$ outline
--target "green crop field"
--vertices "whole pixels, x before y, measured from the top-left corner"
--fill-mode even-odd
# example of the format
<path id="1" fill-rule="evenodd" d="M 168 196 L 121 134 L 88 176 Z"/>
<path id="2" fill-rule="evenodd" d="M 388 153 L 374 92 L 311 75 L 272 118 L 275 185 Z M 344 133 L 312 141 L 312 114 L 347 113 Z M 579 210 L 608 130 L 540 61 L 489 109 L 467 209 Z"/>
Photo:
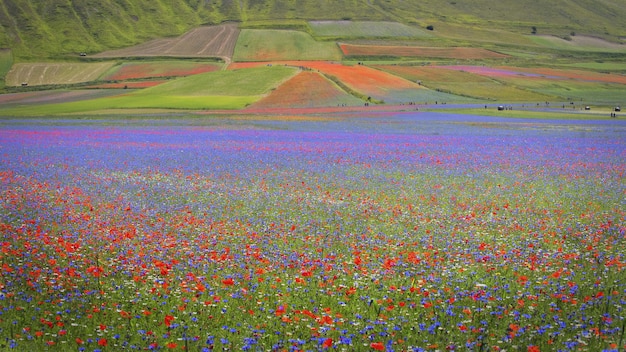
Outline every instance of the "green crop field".
<path id="1" fill-rule="evenodd" d="M 264 94 L 297 73 L 297 69 L 278 65 L 245 69 L 231 70 L 211 72 L 192 76 L 175 80 L 161 85 L 138 92 L 136 95 L 149 96 L 178 96 L 182 95 L 197 96 L 254 96 Z"/>
<path id="2" fill-rule="evenodd" d="M 216 71 L 182 78 L 154 87 L 121 95 L 84 101 L 67 103 L 24 106 L 2 109 L 1 116 L 35 116 L 84 113 L 97 112 L 102 110 L 121 109 L 148 109 L 152 108 L 201 110 L 212 109 L 241 109 L 258 100 L 277 86 L 299 72 L 294 68 L 282 66 L 265 67 L 227 71 Z"/>
<path id="3" fill-rule="evenodd" d="M 377 21 L 368 22 L 364 21 L 310 21 L 309 24 L 315 37 L 348 38 L 409 38 L 414 39 L 431 38 L 433 35 L 425 30 L 414 26 L 410 26 L 400 23 L 395 22 Z"/>
<path id="4" fill-rule="evenodd" d="M 539 79 L 534 79 L 511 77 L 500 78 L 505 84 L 510 85 L 518 86 L 535 92 L 580 102 L 604 104 L 622 104 L 626 99 L 626 85 L 615 83 L 595 82 L 591 82 L 567 80 Z"/>
<path id="5" fill-rule="evenodd" d="M 261 61 L 284 60 L 341 60 L 341 53 L 338 47 L 333 42 L 320 42 L 316 41 L 307 33 L 289 30 L 251 30 L 242 30 L 235 48 L 234 57 L 234 61 Z"/>
<path id="6" fill-rule="evenodd" d="M 519 88 L 515 85 L 504 84 L 497 80 L 468 72 L 448 70 L 443 68 L 425 67 L 397 66 L 385 65 L 387 66 L 379 66 L 380 69 L 400 76 L 413 81 L 420 81 L 426 86 L 432 89 L 449 92 L 453 94 L 481 99 L 496 101 L 543 101 L 552 99 L 555 97 L 543 92 L 535 92 L 529 89 L 523 89 Z"/>

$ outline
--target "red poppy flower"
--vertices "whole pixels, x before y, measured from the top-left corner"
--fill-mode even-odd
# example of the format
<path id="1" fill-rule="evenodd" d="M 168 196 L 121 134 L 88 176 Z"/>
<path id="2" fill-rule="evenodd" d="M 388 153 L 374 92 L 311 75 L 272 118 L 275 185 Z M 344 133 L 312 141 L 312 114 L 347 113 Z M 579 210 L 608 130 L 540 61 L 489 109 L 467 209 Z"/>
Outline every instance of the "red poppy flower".
<path id="1" fill-rule="evenodd" d="M 328 338 L 323 342 L 322 347 L 324 348 L 328 348 L 332 347 L 333 343 L 333 340 L 330 338 Z"/>
<path id="2" fill-rule="evenodd" d="M 383 343 L 378 342 L 374 342 L 370 344 L 370 347 L 374 349 L 374 350 L 383 351 L 385 350 L 385 347 Z"/>

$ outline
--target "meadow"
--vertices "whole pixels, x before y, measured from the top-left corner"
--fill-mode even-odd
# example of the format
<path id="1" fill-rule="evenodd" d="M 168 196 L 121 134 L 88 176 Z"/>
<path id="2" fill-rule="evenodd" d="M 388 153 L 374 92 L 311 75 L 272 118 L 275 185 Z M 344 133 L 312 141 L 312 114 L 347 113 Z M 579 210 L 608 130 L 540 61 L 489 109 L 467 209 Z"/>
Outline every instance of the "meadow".
<path id="1" fill-rule="evenodd" d="M 334 42 L 322 42 L 314 40 L 310 34 L 303 32 L 290 30 L 250 29 L 245 29 L 241 31 L 234 50 L 233 61 L 242 61 L 305 60 L 341 60 L 341 53 Z"/>
<path id="2" fill-rule="evenodd" d="M 0 132 L 0 247 L 0 350 L 118 350 L 435 351 L 439 350 L 620 351 L 626 347 L 624 306 L 626 302 L 626 228 L 624 224 L 626 125 L 622 120 L 584 121 L 525 120 L 417 112 L 319 120 L 205 119 L 123 120 L 4 120 Z"/>
<path id="3" fill-rule="evenodd" d="M 432 34 L 423 29 L 396 22 L 370 21 L 308 21 L 313 35 L 316 38 L 391 38 L 398 39 L 407 38 L 416 39 L 431 38 Z"/>

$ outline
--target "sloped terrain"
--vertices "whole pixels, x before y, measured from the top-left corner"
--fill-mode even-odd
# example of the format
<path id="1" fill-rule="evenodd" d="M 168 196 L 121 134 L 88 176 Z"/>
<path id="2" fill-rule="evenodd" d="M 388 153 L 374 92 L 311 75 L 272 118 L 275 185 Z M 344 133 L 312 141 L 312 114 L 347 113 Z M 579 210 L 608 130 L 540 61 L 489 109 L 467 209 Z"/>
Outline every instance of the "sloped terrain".
<path id="1" fill-rule="evenodd" d="M 93 81 L 97 79 L 113 65 L 113 62 L 102 62 L 98 63 L 18 63 L 13 66 L 6 76 L 6 84 L 9 86 L 18 86 L 23 84 L 32 85 L 72 84 Z"/>
<path id="2" fill-rule="evenodd" d="M 85 0 L 4 0 L 0 5 L 0 47 L 12 48 L 17 57 L 52 57 L 76 55 L 80 52 L 94 53 L 136 45 L 158 38 L 177 36 L 201 25 L 218 25 L 230 20 L 243 24 L 264 22 L 267 29 L 283 21 L 339 20 L 393 22 L 421 29 L 434 24 L 433 34 L 437 36 L 439 27 L 461 26 L 459 30 L 446 33 L 467 40 L 474 40 L 472 30 L 481 29 L 529 34 L 566 36 L 572 33 L 608 39 L 614 42 L 623 41 L 626 36 L 626 8 L 622 0 L 555 0 L 548 2 L 538 2 L 534 0 L 507 0 L 495 2 L 491 0 L 459 1 L 439 0 L 410 1 L 402 0 L 340 0 L 320 5 L 319 1 L 309 0 L 304 1 L 282 0 L 261 1 L 253 0 L 216 0 L 212 1 L 182 0 L 178 1 L 152 0 L 119 1 L 111 0 L 91 1 Z M 352 35 L 349 30 L 345 35 Z"/>
<path id="3" fill-rule="evenodd" d="M 164 38 L 152 40 L 142 44 L 121 49 L 115 50 L 107 51 L 93 55 L 93 57 L 100 58 L 125 57 L 145 57 L 158 56 L 181 57 L 218 57 L 223 59 L 228 62 L 232 57 L 239 33 L 238 25 L 235 23 L 228 23 L 216 26 L 205 26 L 193 29 L 180 36 L 173 38 Z"/>

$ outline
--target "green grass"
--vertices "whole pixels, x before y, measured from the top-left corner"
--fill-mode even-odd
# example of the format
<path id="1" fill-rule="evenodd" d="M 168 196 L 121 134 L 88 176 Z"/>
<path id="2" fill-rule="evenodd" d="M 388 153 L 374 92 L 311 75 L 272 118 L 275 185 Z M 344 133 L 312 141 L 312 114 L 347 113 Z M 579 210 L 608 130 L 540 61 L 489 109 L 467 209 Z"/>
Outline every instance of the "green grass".
<path id="1" fill-rule="evenodd" d="M 433 90 L 438 90 L 461 96 L 494 101 L 519 101 L 523 102 L 532 101 L 542 101 L 555 99 L 555 97 L 544 92 L 536 92 L 529 89 L 525 89 L 513 84 L 505 84 L 497 80 L 468 72 L 451 70 L 441 68 L 425 67 L 385 66 L 378 66 L 383 70 L 395 74 L 412 81 L 421 81 L 423 85 Z"/>
<path id="2" fill-rule="evenodd" d="M 284 60 L 341 60 L 341 53 L 338 47 L 333 42 L 319 42 L 314 40 L 308 33 L 289 30 L 244 30 L 241 31 L 234 53 L 234 61 L 261 61 Z"/>
<path id="3" fill-rule="evenodd" d="M 621 53 L 626 53 L 626 45 L 620 46 L 611 45 L 610 43 L 601 44 L 600 42 L 596 43 L 587 43 L 578 41 L 573 38 L 575 40 L 566 40 L 560 37 L 548 36 L 528 36 L 535 44 L 555 50 L 571 51 L 594 52 Z"/>
<path id="4" fill-rule="evenodd" d="M 578 120 L 598 120 L 611 119 L 609 110 L 607 109 L 603 110 L 602 113 L 597 112 L 579 111 L 565 112 L 550 110 L 552 111 L 519 110 L 515 108 L 512 110 L 499 111 L 494 108 L 490 108 L 486 109 L 482 108 L 468 108 L 466 109 L 437 109 L 432 111 L 458 114 L 462 114 L 482 116 L 493 116 L 515 118 L 540 119 Z"/>
<path id="5" fill-rule="evenodd" d="M 115 109 L 181 109 L 198 110 L 221 109 L 241 109 L 260 99 L 264 95 L 297 72 L 294 68 L 282 66 L 273 66 L 227 71 L 218 71 L 181 78 L 158 86 L 122 95 L 76 102 L 15 107 L 0 110 L 0 116 L 39 116 L 84 113 Z"/>
<path id="6" fill-rule="evenodd" d="M 5 79 L 7 74 L 10 70 L 13 64 L 13 58 L 12 53 L 10 49 L 0 49 L 0 89 L 5 86 Z"/>
<path id="7" fill-rule="evenodd" d="M 575 101 L 583 101 L 588 103 L 609 104 L 619 104 L 626 100 L 626 86 L 622 84 L 598 82 L 590 82 L 567 80 L 543 79 L 533 79 L 513 77 L 500 77 L 497 79 L 510 86 L 517 86 L 527 90 L 531 90 L 538 93 Z"/>
<path id="8" fill-rule="evenodd" d="M 52 104 L 20 107 L 0 110 L 0 116 L 14 116 L 18 117 L 25 116 L 46 116 L 76 114 L 87 114 L 91 112 L 96 113 L 103 110 L 128 109 L 168 109 L 201 110 L 228 109 L 240 109 L 254 102 L 260 98 L 259 96 L 181 96 L 161 95 L 141 96 L 131 94 L 119 96 L 69 103 Z"/>
<path id="9" fill-rule="evenodd" d="M 603 62 L 575 62 L 566 64 L 562 64 L 559 66 L 587 69 L 605 72 L 626 72 L 626 62 L 607 62 L 601 61 Z"/>
<path id="10" fill-rule="evenodd" d="M 184 95 L 193 96 L 216 96 L 220 95 L 225 96 L 248 96 L 261 95 L 266 93 L 295 74 L 297 70 L 293 68 L 280 65 L 275 65 L 270 67 L 268 66 L 246 69 L 219 71 L 191 76 L 175 80 L 171 82 L 137 92 L 135 95 L 140 96 L 180 96 Z"/>
<path id="11" fill-rule="evenodd" d="M 269 0 L 213 1 L 183 0 L 179 1 L 161 0 L 139 0 L 128 2 L 105 0 L 96 2 L 80 1 L 52 1 L 6 0 L 0 8 L 0 47 L 12 48 L 18 60 L 33 58 L 55 58 L 75 56 L 80 52 L 92 53 L 134 45 L 154 38 L 179 35 L 192 28 L 202 24 L 218 24 L 228 20 L 237 21 L 255 28 L 261 23 L 263 28 L 287 28 L 307 31 L 305 21 L 326 20 L 353 20 L 349 31 L 378 37 L 363 21 L 395 23 L 389 29 L 376 25 L 383 32 L 394 37 L 408 28 L 423 31 L 427 25 L 435 25 L 434 31 L 425 33 L 457 40 L 481 43 L 487 42 L 532 45 L 535 38 L 523 38 L 522 34 L 529 35 L 533 26 L 539 35 L 587 35 L 606 38 L 616 42 L 626 36 L 626 7 L 614 0 L 556 0 L 546 3 L 533 0 L 504 0 L 496 2 L 489 0 L 461 1 L 438 0 L 418 1 L 392 0 L 379 1 L 367 0 L 340 0 L 322 4 L 318 1 Z M 332 26 L 322 30 L 336 33 L 338 29 Z M 411 30 L 407 34 L 420 36 L 424 33 Z"/>
<path id="12" fill-rule="evenodd" d="M 406 38 L 416 39 L 431 38 L 433 35 L 424 29 L 395 22 L 377 21 L 368 22 L 366 21 L 311 21 L 309 23 L 314 37 L 321 38 L 327 37 L 334 38 Z"/>

